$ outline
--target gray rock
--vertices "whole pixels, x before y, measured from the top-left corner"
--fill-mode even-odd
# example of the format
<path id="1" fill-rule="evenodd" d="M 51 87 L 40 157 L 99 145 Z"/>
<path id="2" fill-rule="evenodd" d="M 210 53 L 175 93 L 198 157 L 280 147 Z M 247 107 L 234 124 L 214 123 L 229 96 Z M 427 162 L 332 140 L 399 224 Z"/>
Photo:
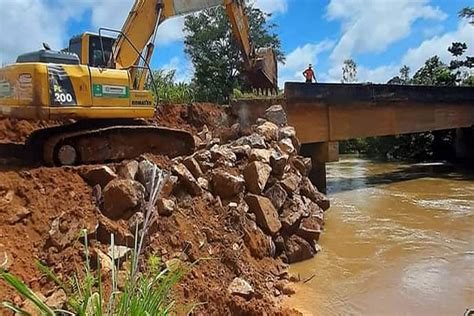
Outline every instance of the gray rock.
<path id="1" fill-rule="evenodd" d="M 265 113 L 264 117 L 269 121 L 277 125 L 278 126 L 286 126 L 288 123 L 288 119 L 285 111 L 281 105 L 273 105 L 266 110 Z"/>
<path id="2" fill-rule="evenodd" d="M 288 138 L 292 139 L 296 137 L 296 132 L 295 128 L 291 126 L 287 126 L 287 127 L 280 128 L 279 133 L 279 140 L 283 139 Z"/>
<path id="3" fill-rule="evenodd" d="M 277 211 L 281 209 L 285 202 L 288 196 L 288 195 L 285 189 L 283 189 L 281 185 L 277 183 L 276 183 L 264 192 L 265 197 L 269 198 L 272 203 Z"/>
<path id="4" fill-rule="evenodd" d="M 258 148 L 263 149 L 267 148 L 267 146 L 265 140 L 262 136 L 255 133 L 251 134 L 252 135 L 242 137 L 233 142 L 233 145 L 236 146 L 248 145 L 252 148 Z"/>
<path id="5" fill-rule="evenodd" d="M 234 295 L 238 295 L 248 299 L 253 296 L 254 292 L 255 292 L 251 285 L 245 280 L 241 278 L 236 277 L 231 283 L 228 288 L 227 290 L 229 294 Z"/>

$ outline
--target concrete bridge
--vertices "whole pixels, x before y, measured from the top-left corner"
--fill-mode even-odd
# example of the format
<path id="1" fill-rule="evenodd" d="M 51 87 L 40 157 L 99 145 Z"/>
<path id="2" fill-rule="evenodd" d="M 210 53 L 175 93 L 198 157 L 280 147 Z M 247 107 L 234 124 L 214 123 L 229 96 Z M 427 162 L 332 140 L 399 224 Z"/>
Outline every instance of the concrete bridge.
<path id="1" fill-rule="evenodd" d="M 366 84 L 321 84 L 285 83 L 285 99 L 236 101 L 233 105 L 234 112 L 245 122 L 251 122 L 262 114 L 269 105 L 279 102 L 286 108 L 290 124 L 296 128 L 298 136 L 302 144 L 301 154 L 312 158 L 314 167 L 311 178 L 318 188 L 325 191 L 326 185 L 325 163 L 338 160 L 338 141 L 363 137 L 391 135 L 458 128 L 457 149 L 461 155 L 473 154 L 474 148 L 474 138 L 472 126 L 474 126 L 474 87 L 444 87 Z"/>

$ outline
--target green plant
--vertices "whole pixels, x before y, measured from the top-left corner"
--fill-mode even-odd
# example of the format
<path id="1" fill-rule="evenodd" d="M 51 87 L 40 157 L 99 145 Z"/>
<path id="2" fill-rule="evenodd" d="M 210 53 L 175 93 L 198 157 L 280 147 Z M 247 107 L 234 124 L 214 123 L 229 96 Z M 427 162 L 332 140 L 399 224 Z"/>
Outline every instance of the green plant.
<path id="1" fill-rule="evenodd" d="M 166 70 L 155 70 L 150 78 L 153 78 L 153 84 L 150 82 L 146 87 L 151 90 L 159 103 L 189 103 L 194 101 L 195 97 L 194 98 L 195 93 L 191 85 L 187 83 L 181 82 L 176 83 L 175 80 L 176 71 L 174 70 L 164 71 Z"/>
<path id="2" fill-rule="evenodd" d="M 115 244 L 113 235 L 111 235 L 111 271 L 112 289 L 109 295 L 105 294 L 102 282 L 100 259 L 97 259 L 97 268 L 95 273 L 91 270 L 89 244 L 86 231 L 82 231 L 80 236 L 84 241 L 84 262 L 82 272 L 74 274 L 68 282 L 63 282 L 47 267 L 38 263 L 39 269 L 61 288 L 65 291 L 67 298 L 67 310 L 55 310 L 50 307 L 17 277 L 5 271 L 0 271 L 0 278 L 15 289 L 35 306 L 42 315 L 75 315 L 80 316 L 125 315 L 166 315 L 173 310 L 175 303 L 170 296 L 173 286 L 178 283 L 187 270 L 183 264 L 173 268 L 163 268 L 158 257 L 150 256 L 145 264 L 142 255 L 148 230 L 156 215 L 155 205 L 166 177 L 164 173 L 155 166 L 151 176 L 150 193 L 145 209 L 145 219 L 141 231 L 136 226 L 135 235 L 135 243 L 131 257 L 131 263 L 125 283 L 121 292 L 118 286 L 118 273 L 115 267 L 113 250 Z M 9 301 L 1 304 L 6 308 L 21 315 L 31 315 Z"/>

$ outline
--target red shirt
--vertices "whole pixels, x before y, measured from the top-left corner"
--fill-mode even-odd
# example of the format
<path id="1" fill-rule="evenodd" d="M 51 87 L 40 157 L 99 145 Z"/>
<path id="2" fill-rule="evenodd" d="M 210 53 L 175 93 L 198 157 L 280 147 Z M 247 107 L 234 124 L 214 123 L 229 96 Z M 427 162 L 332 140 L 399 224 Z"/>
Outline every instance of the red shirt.
<path id="1" fill-rule="evenodd" d="M 314 71 L 310 68 L 309 68 L 305 70 L 304 74 L 306 79 L 308 80 L 312 80 L 314 76 Z"/>

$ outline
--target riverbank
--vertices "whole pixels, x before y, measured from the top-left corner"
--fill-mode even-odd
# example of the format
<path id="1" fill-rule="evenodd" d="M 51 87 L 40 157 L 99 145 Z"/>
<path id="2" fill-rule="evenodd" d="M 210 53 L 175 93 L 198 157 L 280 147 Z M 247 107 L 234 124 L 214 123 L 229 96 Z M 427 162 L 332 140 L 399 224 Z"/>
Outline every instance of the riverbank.
<path id="1" fill-rule="evenodd" d="M 474 234 L 474 174 L 465 168 L 440 162 L 417 164 L 376 162 L 353 156 L 342 156 L 340 162 L 328 164 L 328 193 L 332 203 L 331 209 L 326 215 L 325 233 L 321 239 L 322 252 L 312 260 L 292 265 L 290 271 L 306 278 L 315 275 L 308 283 L 297 285 L 297 294 L 288 300 L 287 304 L 309 315 L 353 314 L 358 315 L 462 315 L 466 308 L 473 308 L 474 288 L 472 281 L 474 277 Z"/>
<path id="2" fill-rule="evenodd" d="M 40 261 L 65 280 L 81 269 L 84 262 L 84 240 L 78 237 L 83 228 L 88 231 L 90 262 L 100 262 L 102 267 L 111 266 L 111 248 L 110 233 L 115 235 L 115 245 L 121 246 L 120 251 L 128 253 L 135 242 L 133 232 L 144 225 L 150 193 L 151 170 L 156 166 L 168 174 L 156 207 L 158 214 L 150 226 L 145 258 L 156 257 L 164 268 L 175 262 L 192 267 L 173 292 L 178 305 L 185 309 L 190 306 L 197 313 L 221 315 L 258 315 L 264 313 L 278 315 L 292 315 L 298 313 L 279 304 L 285 297 L 294 293 L 287 264 L 310 258 L 317 253 L 324 211 L 329 207 L 329 200 L 312 185 L 307 177 L 311 168 L 311 159 L 298 156 L 299 142 L 292 127 L 286 126 L 286 115 L 281 107 L 273 107 L 251 128 L 244 129 L 231 121 L 223 108 L 207 104 L 163 108 L 164 119 L 151 120 L 165 126 L 184 128 L 193 133 L 198 149 L 192 156 L 172 158 L 144 154 L 134 160 L 88 166 L 53 168 L 5 165 L 0 168 L 0 251 L 2 268 L 20 277 L 34 290 L 49 299 L 61 291 L 35 268 L 35 261 Z M 12 300 L 16 305 L 26 306 L 26 302 L 4 283 L 0 282 L 0 300 Z M 16 136 L 8 141 L 22 141 L 25 133 L 13 131 L 2 134 Z M 119 275 L 126 275 L 126 263 L 117 266 Z M 106 272 L 103 283 L 109 288 L 112 281 Z M 27 126 L 27 122 L 15 122 L 3 126 Z M 125 254 L 119 261 L 130 261 Z"/>

